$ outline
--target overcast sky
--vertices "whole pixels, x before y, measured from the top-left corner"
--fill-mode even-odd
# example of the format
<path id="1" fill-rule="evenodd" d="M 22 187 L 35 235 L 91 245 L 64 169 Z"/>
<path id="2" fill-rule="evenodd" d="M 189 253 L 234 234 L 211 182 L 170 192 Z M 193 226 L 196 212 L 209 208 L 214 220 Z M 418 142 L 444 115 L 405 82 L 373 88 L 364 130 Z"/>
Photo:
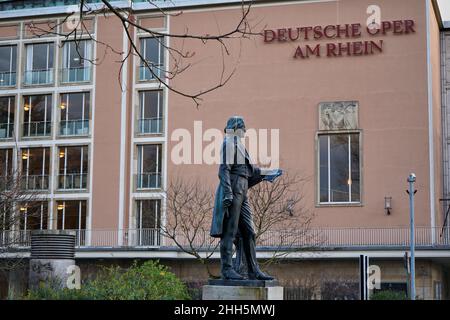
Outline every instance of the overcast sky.
<path id="1" fill-rule="evenodd" d="M 440 6 L 442 18 L 445 21 L 450 21 L 450 0 L 438 0 L 438 2 Z"/>

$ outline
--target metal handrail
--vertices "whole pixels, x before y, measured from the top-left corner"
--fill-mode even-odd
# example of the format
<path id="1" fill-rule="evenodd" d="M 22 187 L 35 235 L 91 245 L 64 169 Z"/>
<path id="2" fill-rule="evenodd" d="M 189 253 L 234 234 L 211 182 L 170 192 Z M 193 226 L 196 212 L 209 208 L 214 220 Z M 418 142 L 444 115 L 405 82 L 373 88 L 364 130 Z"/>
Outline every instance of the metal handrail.
<path id="1" fill-rule="evenodd" d="M 51 69 L 43 69 L 25 70 L 24 73 L 24 84 L 28 85 L 32 85 L 47 84 L 53 83 L 53 68 L 49 68 Z"/>
<path id="2" fill-rule="evenodd" d="M 52 125 L 51 121 L 32 121 L 30 122 L 24 122 L 23 125 L 23 136 L 29 137 L 30 136 L 49 136 L 51 133 L 51 125 Z"/>
<path id="3" fill-rule="evenodd" d="M 14 127 L 14 123 L 0 123 L 0 139 L 11 138 L 13 135 Z"/>
<path id="4" fill-rule="evenodd" d="M 160 188 L 161 186 L 161 173 L 153 172 L 144 172 L 142 173 L 136 174 L 136 177 L 137 189 L 153 189 Z"/>
<path id="5" fill-rule="evenodd" d="M 82 119 L 78 120 L 64 120 L 60 121 L 60 125 L 59 126 L 60 130 L 59 134 L 62 136 L 73 136 L 88 135 L 90 132 L 90 120 L 86 119 L 82 120 Z"/>
<path id="6" fill-rule="evenodd" d="M 16 73 L 15 71 L 13 72 L 0 72 L 0 87 L 4 87 L 15 86 L 16 84 Z"/>
<path id="7" fill-rule="evenodd" d="M 287 232 L 283 230 L 275 230 L 267 232 L 257 238 L 257 244 L 259 248 L 282 250 L 297 248 L 314 250 L 344 248 L 354 249 L 369 248 L 396 248 L 407 249 L 409 245 L 409 227 L 387 228 L 312 228 L 308 230 L 299 230 L 295 232 Z M 173 239 L 169 238 L 158 228 L 134 228 L 136 229 L 112 230 L 107 229 L 77 230 L 77 247 L 106 247 L 110 248 L 123 247 L 156 247 L 175 248 L 179 245 L 193 247 L 200 250 L 213 250 L 217 248 L 218 239 L 209 237 L 209 229 L 199 230 L 194 234 L 187 235 L 183 233 L 176 233 L 176 239 L 177 245 Z M 450 227 L 446 227 L 443 236 L 439 236 L 440 227 L 416 227 L 417 247 L 426 248 L 441 248 L 450 249 Z M 29 237 L 25 234 L 32 231 L 0 231 L 0 248 L 4 243 L 14 244 L 18 246 L 29 246 Z M 22 241 L 14 241 L 19 234 Z"/>
<path id="8" fill-rule="evenodd" d="M 26 175 L 22 177 L 21 178 L 21 185 L 22 189 L 27 190 L 48 190 L 49 188 L 49 176 L 47 175 Z"/>
<path id="9" fill-rule="evenodd" d="M 142 134 L 151 133 L 162 133 L 162 117 L 156 117 L 152 118 L 144 118 L 138 119 L 138 133 Z"/>
<path id="10" fill-rule="evenodd" d="M 87 173 L 72 173 L 70 174 L 62 174 L 58 175 L 58 188 L 67 190 L 74 189 L 86 189 L 87 187 Z"/>
<path id="11" fill-rule="evenodd" d="M 63 83 L 80 82 L 87 82 L 91 81 L 91 66 L 82 66 L 84 67 L 66 68 L 61 69 L 61 82 Z"/>

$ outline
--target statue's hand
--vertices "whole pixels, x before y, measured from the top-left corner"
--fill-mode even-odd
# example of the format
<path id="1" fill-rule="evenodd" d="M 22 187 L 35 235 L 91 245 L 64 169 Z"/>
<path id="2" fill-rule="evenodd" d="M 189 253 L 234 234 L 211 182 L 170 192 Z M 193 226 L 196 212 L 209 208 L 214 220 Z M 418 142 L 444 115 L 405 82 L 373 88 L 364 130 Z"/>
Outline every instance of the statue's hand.
<path id="1" fill-rule="evenodd" d="M 277 178 L 283 174 L 283 170 L 279 169 L 275 169 L 277 170 L 271 170 L 273 171 L 268 173 L 270 174 L 264 175 L 263 180 L 271 182 L 274 182 L 276 179 Z"/>
<path id="2" fill-rule="evenodd" d="M 230 207 L 232 205 L 233 197 L 232 195 L 225 195 L 224 199 L 223 200 L 223 206 L 226 208 Z"/>

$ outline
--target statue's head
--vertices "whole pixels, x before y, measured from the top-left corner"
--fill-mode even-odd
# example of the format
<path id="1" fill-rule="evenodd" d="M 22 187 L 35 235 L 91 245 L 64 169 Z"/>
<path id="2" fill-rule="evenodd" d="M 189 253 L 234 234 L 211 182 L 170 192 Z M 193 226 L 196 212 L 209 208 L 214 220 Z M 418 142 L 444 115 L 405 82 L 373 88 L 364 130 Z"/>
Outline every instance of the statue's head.
<path id="1" fill-rule="evenodd" d="M 239 116 L 232 116 L 234 117 L 230 117 L 224 130 L 225 133 L 230 134 L 234 134 L 239 136 L 242 137 L 245 135 L 246 130 L 245 123 L 243 117 Z"/>

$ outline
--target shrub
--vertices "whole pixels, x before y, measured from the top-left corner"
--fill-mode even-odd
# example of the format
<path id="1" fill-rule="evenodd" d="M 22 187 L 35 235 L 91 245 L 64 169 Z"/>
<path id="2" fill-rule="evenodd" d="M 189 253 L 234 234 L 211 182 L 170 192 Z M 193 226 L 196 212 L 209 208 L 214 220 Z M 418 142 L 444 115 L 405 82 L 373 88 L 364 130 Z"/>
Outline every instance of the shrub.
<path id="1" fill-rule="evenodd" d="M 383 290 L 373 293 L 370 297 L 371 300 L 406 300 L 407 298 L 406 294 L 404 292 L 398 291 L 387 290 Z"/>
<path id="2" fill-rule="evenodd" d="M 58 289 L 54 286 L 46 285 L 34 290 L 30 290 L 26 298 L 31 299 L 64 300 L 139 300 L 181 300 L 190 298 L 186 286 L 173 273 L 169 272 L 167 267 L 160 264 L 154 261 L 148 261 L 139 266 L 136 261 L 130 268 L 124 270 L 116 266 L 102 269 L 94 280 L 88 281 L 82 285 L 81 290 Z"/>

